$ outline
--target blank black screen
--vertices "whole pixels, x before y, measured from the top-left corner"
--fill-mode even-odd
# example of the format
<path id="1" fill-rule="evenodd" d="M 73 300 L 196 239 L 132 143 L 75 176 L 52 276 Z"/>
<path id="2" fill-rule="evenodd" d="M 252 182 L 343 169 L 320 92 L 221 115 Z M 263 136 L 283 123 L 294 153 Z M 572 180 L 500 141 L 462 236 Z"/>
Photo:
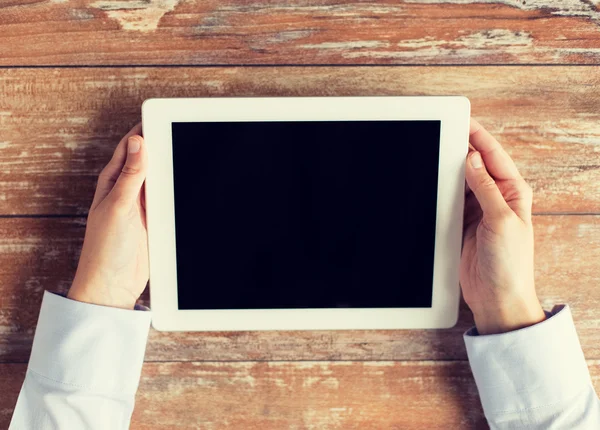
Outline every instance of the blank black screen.
<path id="1" fill-rule="evenodd" d="M 431 307 L 440 134 L 440 121 L 319 121 L 313 122 L 207 122 L 172 123 L 178 295 L 178 309 L 238 309 L 372 307 Z"/>

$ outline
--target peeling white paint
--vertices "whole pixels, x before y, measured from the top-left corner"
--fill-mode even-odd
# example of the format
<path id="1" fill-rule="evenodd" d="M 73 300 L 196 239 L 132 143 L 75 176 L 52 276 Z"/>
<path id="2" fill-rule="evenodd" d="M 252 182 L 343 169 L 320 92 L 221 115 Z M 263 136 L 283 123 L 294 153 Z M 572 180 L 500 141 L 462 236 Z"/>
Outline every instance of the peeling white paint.
<path id="1" fill-rule="evenodd" d="M 146 79 L 148 78 L 148 74 L 147 73 L 143 73 L 137 72 L 138 73 L 129 74 L 128 73 L 127 78 L 132 79 Z"/>
<path id="2" fill-rule="evenodd" d="M 334 389 L 339 389 L 339 379 L 332 377 L 323 378 L 322 376 L 308 376 L 303 379 L 303 385 L 302 383 L 303 388 L 309 388 L 316 384 L 318 384 Z"/>
<path id="3" fill-rule="evenodd" d="M 426 36 L 428 37 L 417 39 L 406 39 L 396 44 L 400 47 L 405 47 L 415 49 L 428 48 L 433 46 L 437 46 L 447 44 L 452 42 L 436 40 L 433 36 Z"/>
<path id="4" fill-rule="evenodd" d="M 195 383 L 195 385 L 205 387 L 210 387 L 218 385 L 216 384 L 218 383 L 214 380 L 212 380 L 204 378 L 196 378 Z"/>
<path id="5" fill-rule="evenodd" d="M 77 124 L 81 125 L 86 124 L 88 123 L 89 119 L 88 117 L 68 117 L 66 121 L 72 124 Z"/>
<path id="6" fill-rule="evenodd" d="M 311 36 L 316 30 L 287 30 L 289 31 L 284 31 L 276 33 L 276 34 L 265 41 L 268 43 L 278 43 L 287 42 L 307 37 Z"/>
<path id="7" fill-rule="evenodd" d="M 144 32 L 152 31 L 157 29 L 160 19 L 167 13 L 173 10 L 181 0 L 103 0 L 99 0 L 89 6 L 105 11 L 110 18 L 116 20 L 123 30 L 128 30 Z"/>
<path id="8" fill-rule="evenodd" d="M 4 149 L 8 147 L 10 145 L 11 141 L 0 141 L 0 149 Z"/>
<path id="9" fill-rule="evenodd" d="M 555 142 L 568 143 L 574 143 L 587 145 L 591 145 L 600 149 L 600 123 L 596 126 L 592 126 L 591 124 L 587 123 L 584 130 L 570 128 L 567 124 L 553 127 L 551 126 L 546 126 L 540 129 L 541 134 L 545 137 L 550 139 Z"/>
<path id="10" fill-rule="evenodd" d="M 288 6 L 278 6 L 266 3 L 260 4 L 255 3 L 236 6 L 222 6 L 216 12 L 221 14 L 226 13 L 274 13 L 280 11 L 297 14 L 307 15 L 308 14 L 327 15 L 335 18 L 339 17 L 358 16 L 368 13 L 385 14 L 394 12 L 398 13 L 407 9 L 402 6 L 381 5 L 375 4 L 373 5 L 356 3 L 310 6 L 306 6 L 298 7 L 298 5 L 290 2 Z"/>
<path id="11" fill-rule="evenodd" d="M 250 375 L 246 375 L 241 377 L 237 376 L 233 377 L 229 380 L 233 383 L 240 383 L 250 385 L 251 387 L 255 387 L 255 382 L 256 384 L 255 378 Z"/>
<path id="12" fill-rule="evenodd" d="M 552 15 L 565 16 L 582 17 L 589 18 L 596 21 L 600 21 L 600 10 L 598 7 L 598 0 L 594 0 L 596 3 L 596 7 L 591 1 L 577 0 L 479 0 L 479 3 L 498 4 L 502 4 L 514 7 L 523 10 L 537 10 L 544 9 L 549 11 Z M 472 4 L 473 0 L 405 0 L 405 3 L 434 4 Z"/>
<path id="13" fill-rule="evenodd" d="M 24 189 L 31 190 L 32 186 L 32 183 L 28 181 L 14 181 L 16 182 L 8 181 L 0 181 L 0 189 L 4 188 L 4 187 L 8 188 L 9 187 L 12 189 Z M 3 164 L 7 164 L 5 163 L 3 162 Z"/>
<path id="14" fill-rule="evenodd" d="M 74 150 L 75 149 L 79 146 L 78 145 L 76 142 L 68 142 L 63 145 L 68 149 Z"/>
<path id="15" fill-rule="evenodd" d="M 286 379 L 278 378 L 266 378 L 266 382 L 270 382 L 274 383 L 274 385 L 280 388 L 286 388 L 288 385 L 285 380 Z"/>
<path id="16" fill-rule="evenodd" d="M 592 234 L 598 229 L 593 227 L 595 226 L 588 224 L 579 224 L 578 227 L 578 231 L 577 236 L 581 238 L 582 237 L 592 237 Z"/>
<path id="17" fill-rule="evenodd" d="M 85 81 L 84 84 L 86 88 L 95 89 L 103 89 L 110 88 L 119 87 L 123 84 L 121 82 L 111 81 Z M 114 77 L 110 76 L 109 75 L 108 79 L 112 79 Z"/>
<path id="18" fill-rule="evenodd" d="M 329 368 L 329 361 L 328 363 L 309 361 L 302 361 L 294 364 L 295 369 L 311 369 L 318 366 L 324 369 Z M 285 362 L 274 361 L 272 362 L 271 361 L 267 362 L 267 367 L 285 367 L 289 366 L 289 363 Z"/>
<path id="19" fill-rule="evenodd" d="M 515 32 L 504 29 L 493 29 L 473 33 L 451 40 L 438 40 L 430 36 L 424 38 L 403 40 L 396 45 L 406 49 L 401 51 L 373 51 L 347 52 L 342 54 L 344 58 L 370 57 L 375 58 L 410 58 L 422 57 L 430 58 L 442 56 L 449 57 L 467 57 L 488 56 L 496 53 L 516 55 L 525 53 L 531 50 L 535 44 L 531 34 L 523 31 Z"/>
<path id="20" fill-rule="evenodd" d="M 209 81 L 203 81 L 202 84 L 207 87 L 218 91 L 223 91 L 224 89 L 224 81 L 211 80 Z"/>
<path id="21" fill-rule="evenodd" d="M 532 143 L 530 143 L 529 146 L 534 149 L 551 150 L 552 150 L 556 147 L 555 146 L 546 144 Z"/>
<path id="22" fill-rule="evenodd" d="M 395 363 L 396 362 L 390 361 L 373 361 L 369 362 L 365 362 L 362 364 L 366 367 L 393 367 Z"/>
<path id="23" fill-rule="evenodd" d="M 40 246 L 39 242 L 37 243 L 0 243 L 0 253 L 12 254 L 13 253 L 30 253 L 36 250 Z"/>
<path id="24" fill-rule="evenodd" d="M 315 377 L 310 376 L 305 378 L 304 378 L 302 386 L 304 387 L 302 388 L 309 388 L 313 385 L 320 381 L 321 378 L 317 376 Z"/>
<path id="25" fill-rule="evenodd" d="M 322 381 L 322 385 L 323 385 L 329 388 L 335 389 L 339 389 L 339 381 L 338 379 L 333 377 L 328 377 L 330 378 L 327 378 Z"/>
<path id="26" fill-rule="evenodd" d="M 559 48 L 554 50 L 555 54 L 553 59 L 560 59 L 566 55 L 571 55 L 575 54 L 580 55 L 584 55 L 588 57 L 594 56 L 598 56 L 600 59 L 600 48 L 595 48 L 591 47 L 587 48 L 579 48 L 570 47 L 566 48 Z M 546 51 L 553 51 L 550 47 L 543 50 Z M 538 48 L 538 51 L 542 50 Z"/>
<path id="27" fill-rule="evenodd" d="M 313 49 L 349 49 L 372 48 L 380 48 L 389 47 L 391 43 L 384 41 L 350 41 L 348 42 L 325 42 L 317 44 L 311 44 L 301 45 L 300 48 Z"/>
<path id="28" fill-rule="evenodd" d="M 78 20 L 87 20 L 94 19 L 94 15 L 88 11 L 87 11 L 83 9 L 71 9 L 70 11 L 70 15 L 74 18 Z"/>
<path id="29" fill-rule="evenodd" d="M 456 41 L 458 45 L 464 45 L 464 47 L 471 49 L 485 49 L 498 46 L 503 47 L 528 46 L 528 47 L 533 45 L 533 39 L 530 33 L 523 31 L 514 32 L 510 30 L 502 29 L 493 29 L 472 33 L 466 36 L 459 37 Z"/>

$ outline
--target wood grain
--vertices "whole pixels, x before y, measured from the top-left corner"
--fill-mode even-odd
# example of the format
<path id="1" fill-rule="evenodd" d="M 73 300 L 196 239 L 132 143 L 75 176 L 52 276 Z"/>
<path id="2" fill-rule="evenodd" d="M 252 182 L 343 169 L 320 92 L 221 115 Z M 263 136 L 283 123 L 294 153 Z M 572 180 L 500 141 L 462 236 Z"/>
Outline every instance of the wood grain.
<path id="1" fill-rule="evenodd" d="M 76 1 L 3 1 L 0 16 L 0 65 L 123 65 L 292 64 L 600 64 L 600 12 L 594 2 L 581 0 L 409 0 L 402 2 L 388 0 L 355 2 L 323 0 L 291 2 L 276 0 L 264 2 L 201 0 L 82 0 Z"/>
<path id="2" fill-rule="evenodd" d="M 367 67 L 213 68 L 156 68 L 14 69 L 0 70 L 0 172 L 0 214 L 86 214 L 92 199 L 98 173 L 108 161 L 118 141 L 140 118 L 140 104 L 148 97 L 301 96 L 366 95 L 465 95 L 471 99 L 473 115 L 498 137 L 534 190 L 533 213 L 600 213 L 600 99 L 597 88 L 600 83 L 600 67 L 517 67 Z"/>
<path id="3" fill-rule="evenodd" d="M 146 355 L 147 361 L 159 361 L 336 360 L 454 360 L 467 358 L 462 335 L 473 324 L 472 315 L 463 302 L 457 327 L 446 330 L 380 330 L 221 332 L 194 333 L 184 332 L 167 333 L 151 330 Z M 44 289 L 56 292 L 67 292 L 74 275 L 85 228 L 85 219 L 27 218 L 0 219 L 0 352 L 0 362 L 26 362 L 28 358 Z M 588 359 L 600 358 L 600 320 L 597 313 L 600 306 L 600 274 L 597 269 L 600 258 L 600 216 L 571 216 L 534 216 L 536 284 L 539 297 L 544 308 L 550 311 L 555 304 L 570 304 L 584 353 Z M 147 290 L 139 302 L 149 305 Z"/>
<path id="4" fill-rule="evenodd" d="M 382 429 L 488 429 L 477 390 L 468 362 L 432 362 L 428 361 L 380 362 L 245 362 L 229 363 L 207 362 L 167 363 L 145 363 L 143 369 L 130 429 L 204 429 L 208 430 L 227 429 L 316 429 L 320 430 L 337 429 L 377 430 Z M 0 375 L 6 395 L 0 396 L 0 428 L 7 428 L 25 375 L 26 364 L 0 364 Z M 587 360 L 595 390 L 600 392 L 600 362 Z"/>

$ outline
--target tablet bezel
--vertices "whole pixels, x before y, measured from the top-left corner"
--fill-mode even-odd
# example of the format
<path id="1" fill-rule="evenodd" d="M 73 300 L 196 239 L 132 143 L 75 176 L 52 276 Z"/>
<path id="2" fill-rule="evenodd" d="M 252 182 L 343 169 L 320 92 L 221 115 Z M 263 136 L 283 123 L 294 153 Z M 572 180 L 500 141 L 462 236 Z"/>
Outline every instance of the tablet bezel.
<path id="1" fill-rule="evenodd" d="M 456 324 L 460 299 L 459 270 L 463 224 L 465 161 L 468 150 L 470 103 L 465 96 L 422 96 L 418 97 L 384 96 L 380 97 L 294 97 L 154 98 L 145 100 L 142 106 L 143 135 L 148 149 L 149 167 L 145 185 L 150 277 L 150 291 L 153 328 L 162 331 L 205 331 L 403 329 L 450 328 Z M 176 254 L 171 122 L 311 121 L 327 121 L 331 120 L 441 120 L 441 126 L 432 308 L 238 309 L 228 310 L 179 310 L 177 303 Z"/>

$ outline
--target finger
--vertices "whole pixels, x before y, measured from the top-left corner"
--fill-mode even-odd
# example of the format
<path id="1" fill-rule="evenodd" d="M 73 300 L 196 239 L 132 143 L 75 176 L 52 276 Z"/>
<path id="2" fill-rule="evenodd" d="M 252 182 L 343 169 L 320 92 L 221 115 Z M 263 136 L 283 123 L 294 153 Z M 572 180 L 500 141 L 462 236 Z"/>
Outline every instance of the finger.
<path id="1" fill-rule="evenodd" d="M 487 168 L 491 176 L 498 180 L 514 180 L 522 178 L 515 164 L 509 155 L 495 138 L 480 124 L 475 119 L 471 118 L 469 140 L 474 149 L 480 152 Z"/>
<path id="2" fill-rule="evenodd" d="M 132 205 L 138 203 L 142 186 L 146 177 L 147 163 L 147 157 L 144 142 L 142 137 L 138 135 L 128 137 L 126 158 L 125 163 L 121 170 L 121 172 L 112 189 L 107 197 L 113 201 L 115 205 L 125 208 L 131 208 Z"/>
<path id="3" fill-rule="evenodd" d="M 467 159 L 466 168 L 466 179 L 469 186 L 480 205 L 484 216 L 494 218 L 506 213 L 507 210 L 511 210 L 494 180 L 487 171 L 486 165 L 478 151 L 473 151 Z"/>
<path id="4" fill-rule="evenodd" d="M 142 126 L 141 122 L 133 127 L 121 140 L 115 149 L 115 150 L 111 159 L 99 175 L 95 195 L 91 207 L 93 209 L 106 197 L 113 187 L 119 176 L 127 155 L 126 147 L 128 138 L 133 135 L 141 135 Z"/>
<path id="5" fill-rule="evenodd" d="M 505 200 L 508 205 L 524 222 L 531 222 L 531 217 L 533 194 L 532 189 L 519 172 L 514 162 L 494 137 L 474 119 L 471 119 L 470 142 L 481 154 L 483 158 L 485 166 L 492 177 L 499 182 L 499 188 L 502 194 L 506 196 Z"/>

